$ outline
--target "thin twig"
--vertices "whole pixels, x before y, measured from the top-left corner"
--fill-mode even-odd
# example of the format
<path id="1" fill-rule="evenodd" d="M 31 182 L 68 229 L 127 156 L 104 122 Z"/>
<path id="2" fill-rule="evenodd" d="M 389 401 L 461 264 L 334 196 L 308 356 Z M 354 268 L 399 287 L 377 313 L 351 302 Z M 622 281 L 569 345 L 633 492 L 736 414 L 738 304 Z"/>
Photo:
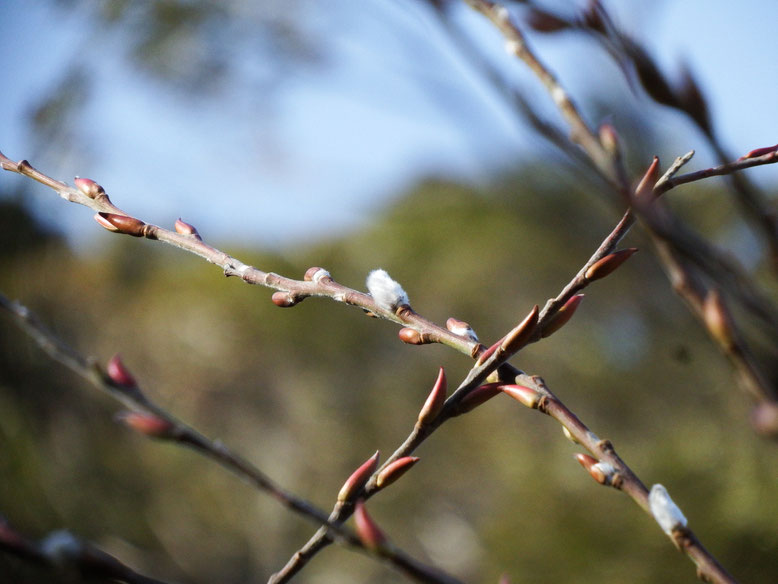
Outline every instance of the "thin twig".
<path id="1" fill-rule="evenodd" d="M 435 568 L 422 564 L 394 545 L 373 549 L 363 543 L 359 536 L 338 523 L 330 521 L 326 513 L 307 501 L 280 487 L 259 469 L 233 452 L 221 442 L 211 440 L 178 419 L 148 398 L 137 385 L 126 385 L 119 383 L 99 367 L 94 359 L 84 357 L 47 329 L 30 310 L 0 293 L 0 308 L 7 312 L 21 329 L 32 337 L 48 355 L 134 411 L 149 417 L 134 419 L 134 427 L 149 437 L 156 438 L 189 447 L 205 457 L 209 458 L 256 488 L 268 494 L 285 507 L 303 517 L 321 525 L 330 538 L 385 561 L 415 581 L 433 584 L 456 584 L 457 580 Z"/>

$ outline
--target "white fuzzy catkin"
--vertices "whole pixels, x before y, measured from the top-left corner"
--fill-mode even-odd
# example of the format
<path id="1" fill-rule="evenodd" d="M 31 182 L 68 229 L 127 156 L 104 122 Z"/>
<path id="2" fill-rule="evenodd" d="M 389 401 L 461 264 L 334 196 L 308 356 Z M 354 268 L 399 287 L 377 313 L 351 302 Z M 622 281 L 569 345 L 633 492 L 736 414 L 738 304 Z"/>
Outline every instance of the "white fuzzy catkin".
<path id="1" fill-rule="evenodd" d="M 392 279 L 386 271 L 382 269 L 377 269 L 370 272 L 367 278 L 366 283 L 369 292 L 379 306 L 389 310 L 395 310 L 398 306 L 410 304 L 407 294 L 399 283 Z"/>
<path id="2" fill-rule="evenodd" d="M 660 484 L 656 484 L 652 486 L 649 495 L 649 501 L 650 509 L 655 519 L 665 533 L 670 535 L 675 528 L 687 526 L 687 520 L 678 506 L 672 500 L 664 486 Z"/>

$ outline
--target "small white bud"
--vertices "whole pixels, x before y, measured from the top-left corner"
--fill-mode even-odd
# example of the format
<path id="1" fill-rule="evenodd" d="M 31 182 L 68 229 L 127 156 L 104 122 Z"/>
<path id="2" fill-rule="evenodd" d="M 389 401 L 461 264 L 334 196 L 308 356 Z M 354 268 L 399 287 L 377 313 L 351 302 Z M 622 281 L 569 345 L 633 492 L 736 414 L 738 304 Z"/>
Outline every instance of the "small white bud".
<path id="1" fill-rule="evenodd" d="M 367 278 L 366 283 L 369 292 L 379 306 L 385 309 L 394 310 L 399 306 L 405 305 L 409 305 L 409 300 L 407 294 L 399 283 L 393 280 L 385 270 L 381 269 L 377 269 L 370 272 Z"/>
<path id="2" fill-rule="evenodd" d="M 649 503 L 650 509 L 655 519 L 665 533 L 670 535 L 673 530 L 687 525 L 687 520 L 681 510 L 672 500 L 664 486 L 660 484 L 656 484 L 652 486 L 649 495 Z"/>
<path id="3" fill-rule="evenodd" d="M 601 461 L 592 466 L 596 468 L 610 481 L 615 473 L 616 471 L 614 466 L 607 462 Z"/>

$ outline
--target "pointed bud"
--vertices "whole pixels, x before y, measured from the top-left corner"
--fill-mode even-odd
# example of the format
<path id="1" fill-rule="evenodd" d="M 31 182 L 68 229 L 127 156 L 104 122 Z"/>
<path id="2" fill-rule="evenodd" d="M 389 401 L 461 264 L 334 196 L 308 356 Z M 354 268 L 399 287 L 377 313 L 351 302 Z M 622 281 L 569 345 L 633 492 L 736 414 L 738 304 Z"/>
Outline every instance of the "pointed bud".
<path id="1" fill-rule="evenodd" d="M 587 470 L 594 480 L 603 485 L 607 485 L 610 484 L 615 473 L 615 468 L 610 464 L 606 462 L 601 462 L 589 455 L 580 453 L 575 455 L 576 460 Z"/>
<path id="2" fill-rule="evenodd" d="M 150 413 L 132 412 L 122 412 L 117 417 L 122 423 L 141 434 L 154 438 L 168 438 L 172 436 L 175 425 L 170 421 Z"/>
<path id="3" fill-rule="evenodd" d="M 101 212 L 97 214 L 114 227 L 117 232 L 136 237 L 141 237 L 145 235 L 144 231 L 145 223 L 137 218 L 111 213 Z M 104 223 L 99 220 L 97 222 L 105 227 Z"/>
<path id="4" fill-rule="evenodd" d="M 398 331 L 398 335 L 401 341 L 407 344 L 418 345 L 428 344 L 430 342 L 426 336 L 414 329 L 407 327 L 403 327 Z"/>
<path id="5" fill-rule="evenodd" d="M 377 487 L 382 488 L 387 486 L 393 483 L 397 480 L 414 465 L 419 461 L 418 457 L 407 456 L 398 459 L 381 470 L 377 477 L 376 483 Z"/>
<path id="6" fill-rule="evenodd" d="M 619 136 L 614 126 L 609 123 L 600 124 L 599 131 L 598 130 L 600 142 L 604 150 L 614 157 L 618 158 L 621 154 L 621 145 Z"/>
<path id="7" fill-rule="evenodd" d="M 638 201 L 647 204 L 653 200 L 653 188 L 660 177 L 659 174 L 659 158 L 654 156 L 652 162 L 636 188 L 634 197 Z"/>
<path id="8" fill-rule="evenodd" d="M 707 293 L 703 303 L 703 320 L 711 336 L 726 350 L 731 350 L 734 348 L 736 341 L 732 318 L 724 300 L 718 290 L 714 289 Z"/>
<path id="9" fill-rule="evenodd" d="M 755 149 L 750 151 L 745 155 L 740 157 L 738 160 L 742 160 L 760 157 L 761 156 L 772 153 L 776 153 L 778 150 L 778 143 L 774 146 L 764 147 Z"/>
<path id="10" fill-rule="evenodd" d="M 337 497 L 337 501 L 342 503 L 350 500 L 354 498 L 364 486 L 375 471 L 377 467 L 379 458 L 379 453 L 377 450 L 374 455 L 357 468 L 346 481 L 341 488 Z"/>
<path id="11" fill-rule="evenodd" d="M 535 331 L 538 322 L 539 306 L 535 305 L 531 311 L 520 324 L 513 329 L 504 337 L 500 346 L 501 351 L 513 354 L 515 353 L 530 341 Z"/>
<path id="12" fill-rule="evenodd" d="M 428 397 L 419 414 L 417 424 L 422 425 L 429 423 L 435 419 L 442 409 L 446 398 L 447 390 L 447 382 L 445 372 L 441 366 L 438 377 Z"/>
<path id="13" fill-rule="evenodd" d="M 106 372 L 108 376 L 115 385 L 125 388 L 137 388 L 137 383 L 135 379 L 123 363 L 119 354 L 115 354 L 108 362 L 106 366 Z"/>
<path id="14" fill-rule="evenodd" d="M 526 18 L 526 23 L 531 29 L 541 33 L 553 33 L 570 28 L 571 24 L 570 22 L 548 12 L 535 8 L 531 8 L 529 13 Z"/>
<path id="15" fill-rule="evenodd" d="M 494 397 L 500 393 L 501 384 L 497 382 L 482 385 L 476 388 L 462 398 L 457 407 L 455 415 L 460 415 L 471 411 Z"/>
<path id="16" fill-rule="evenodd" d="M 617 269 L 639 249 L 636 248 L 628 248 L 614 252 L 603 257 L 588 268 L 585 274 L 585 278 L 591 282 L 605 277 Z"/>
<path id="17" fill-rule="evenodd" d="M 649 55 L 639 46 L 633 42 L 630 42 L 627 47 L 627 51 L 632 59 L 639 81 L 648 95 L 658 103 L 672 107 L 678 107 L 678 101 L 673 90 L 667 82 L 665 78 Z"/>
<path id="18" fill-rule="evenodd" d="M 323 268 L 319 267 L 311 267 L 305 272 L 304 277 L 304 281 L 311 281 L 317 284 L 324 278 L 331 278 L 331 274 Z"/>
<path id="19" fill-rule="evenodd" d="M 271 301 L 277 306 L 282 307 L 289 307 L 293 306 L 299 302 L 291 293 L 282 291 L 278 291 L 273 293 L 271 297 Z"/>
<path id="20" fill-rule="evenodd" d="M 576 294 L 569 299 L 557 312 L 556 314 L 551 317 L 549 321 L 544 327 L 541 334 L 541 338 L 546 338 L 564 326 L 572 317 L 584 297 L 584 294 Z"/>
<path id="21" fill-rule="evenodd" d="M 75 185 L 83 194 L 92 199 L 96 198 L 100 195 L 105 193 L 104 188 L 91 179 L 76 177 L 74 180 Z"/>
<path id="22" fill-rule="evenodd" d="M 192 225 L 183 221 L 180 217 L 175 222 L 174 226 L 177 233 L 184 235 L 188 235 L 193 236 L 199 239 L 201 238 L 196 228 Z"/>
<path id="23" fill-rule="evenodd" d="M 541 395 L 537 390 L 525 386 L 517 385 L 500 385 L 500 390 L 514 399 L 518 401 L 528 408 L 535 409 L 540 401 Z"/>
<path id="24" fill-rule="evenodd" d="M 446 320 L 446 326 L 449 331 L 457 335 L 465 337 L 478 343 L 478 337 L 470 325 L 466 322 L 465 322 L 452 317 Z"/>
<path id="25" fill-rule="evenodd" d="M 357 501 L 354 515 L 357 533 L 361 542 L 370 550 L 376 550 L 382 547 L 386 542 L 386 537 L 367 512 L 363 501 Z"/>

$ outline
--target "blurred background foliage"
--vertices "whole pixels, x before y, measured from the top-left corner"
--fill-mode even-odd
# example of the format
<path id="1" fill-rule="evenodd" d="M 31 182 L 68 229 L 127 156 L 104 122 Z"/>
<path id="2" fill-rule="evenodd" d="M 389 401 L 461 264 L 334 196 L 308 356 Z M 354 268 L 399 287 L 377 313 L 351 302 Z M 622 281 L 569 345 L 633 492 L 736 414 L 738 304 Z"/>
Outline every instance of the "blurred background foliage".
<path id="1" fill-rule="evenodd" d="M 59 210 L 64 204 L 35 184 L 1 181 L 0 289 L 28 306 L 74 347 L 103 361 L 118 351 L 148 393 L 178 416 L 241 453 L 285 487 L 328 509 L 345 477 L 378 448 L 386 457 L 408 433 L 441 365 L 454 385 L 467 373 L 471 360 L 440 346 L 403 346 L 394 325 L 366 318 L 360 311 L 315 298 L 283 311 L 269 302 L 270 292 L 221 277 L 219 271 L 197 259 L 153 243 L 102 233 L 77 252 L 24 202 L 32 195 Z M 725 362 L 670 289 L 644 237 L 637 229 L 624 244 L 643 250 L 613 275 L 593 285 L 573 321 L 552 337 L 521 352 L 514 364 L 541 377 L 599 435 L 608 439 L 644 481 L 666 485 L 707 547 L 743 582 L 778 581 L 778 479 L 775 446 L 755 438 L 746 421 L 750 409 Z M 190 452 L 140 438 L 114 422 L 117 405 L 49 359 L 5 318 L 0 321 L 0 510 L 18 530 L 35 537 L 63 527 L 93 541 L 143 573 L 192 584 L 263 582 L 308 538 L 314 527 Z M 576 450 L 553 421 L 500 397 L 446 425 L 416 453 L 423 459 L 404 479 L 369 503 L 372 514 L 398 544 L 470 582 L 494 582 L 504 572 L 516 582 L 690 582 L 694 569 L 650 519 L 622 494 L 596 486 L 572 458 Z M 242 247 L 240 235 L 217 246 L 262 269 L 300 278 L 309 266 L 325 266 L 339 282 L 362 290 L 367 271 L 381 266 L 406 287 L 416 311 L 440 323 L 451 315 L 470 322 L 485 342 L 498 338 L 537 304 L 556 294 L 585 261 L 619 216 L 572 166 L 552 158 L 552 164 L 528 163 L 475 187 L 433 177 L 410 189 L 358 231 L 272 252 Z M 291 63 L 318 67 L 326 60 L 312 30 L 300 30 L 305 2 L 221 3 L 205 2 L 62 2 L 65 8 L 94 11 L 95 30 L 125 35 L 128 53 L 138 68 L 186 91 L 230 91 L 236 42 L 253 43 L 277 57 L 255 77 L 259 88 L 278 87 Z M 673 192 L 673 204 L 710 237 L 747 258 L 758 244 L 740 245 L 742 226 L 715 182 Z M 30 112 L 40 145 L 53 157 L 70 138 L 88 87 L 76 62 L 70 75 Z M 298 579 L 302 582 L 400 582 L 403 578 L 371 560 L 334 546 L 319 555 Z M 677 147 L 652 135 L 645 119 L 615 103 L 593 99 L 585 107 L 623 117 L 631 160 Z M 0 569 L 20 582 L 53 581 L 0 554 Z M 131 195 L 114 201 L 131 211 Z"/>

